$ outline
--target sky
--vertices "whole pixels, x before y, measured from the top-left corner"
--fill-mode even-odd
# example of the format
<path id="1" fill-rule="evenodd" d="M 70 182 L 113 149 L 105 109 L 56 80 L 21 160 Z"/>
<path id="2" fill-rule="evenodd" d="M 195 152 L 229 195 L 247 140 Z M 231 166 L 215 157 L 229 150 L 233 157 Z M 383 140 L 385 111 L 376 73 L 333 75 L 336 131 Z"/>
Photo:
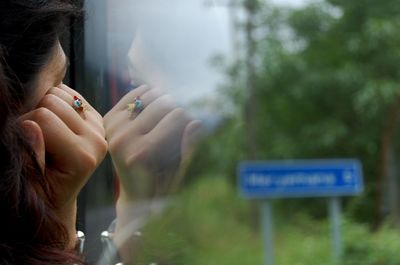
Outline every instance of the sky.
<path id="1" fill-rule="evenodd" d="M 281 5 L 287 5 L 291 6 L 296 7 L 304 5 L 304 3 L 309 2 L 306 0 L 269 0 L 273 3 Z"/>
<path id="2" fill-rule="evenodd" d="M 125 20 L 119 27 L 127 26 L 126 31 L 135 24 L 136 30 L 136 35 L 127 55 L 131 63 L 132 69 L 132 77 L 139 77 L 152 86 L 167 88 L 175 97 L 180 105 L 184 105 L 216 97 L 218 89 L 224 81 L 224 74 L 210 63 L 212 58 L 218 55 L 228 59 L 233 58 L 233 37 L 229 9 L 217 0 L 206 0 L 209 4 L 205 6 L 205 0 L 148 0 L 144 1 L 136 0 L 129 0 L 122 7 L 125 13 L 120 15 Z M 270 0 L 275 3 L 281 5 L 301 6 L 307 0 Z"/>
<path id="3" fill-rule="evenodd" d="M 211 61 L 214 56 L 219 55 L 226 57 L 231 56 L 231 35 L 228 13 L 226 7 L 206 7 L 202 1 L 170 0 L 166 5 L 156 0 L 147 0 L 147 6 L 142 6 L 140 13 L 139 23 L 137 34 L 128 55 L 136 71 L 139 71 L 147 82 L 151 82 L 153 86 L 167 87 L 182 104 L 198 99 L 205 95 L 210 94 L 215 90 L 221 74 L 217 69 L 211 66 Z"/>

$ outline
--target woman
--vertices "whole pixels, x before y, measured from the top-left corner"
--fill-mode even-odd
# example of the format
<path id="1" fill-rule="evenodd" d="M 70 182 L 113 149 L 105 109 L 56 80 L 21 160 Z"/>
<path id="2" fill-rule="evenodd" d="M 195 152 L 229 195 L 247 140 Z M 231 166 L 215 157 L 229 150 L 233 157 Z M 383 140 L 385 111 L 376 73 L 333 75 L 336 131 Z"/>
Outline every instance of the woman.
<path id="1" fill-rule="evenodd" d="M 117 229 L 131 218 L 123 208 L 133 203 L 137 193 L 135 187 L 144 177 L 164 182 L 162 191 L 168 186 L 167 177 L 174 175 L 179 167 L 182 151 L 190 145 L 192 134 L 200 124 L 188 118 L 182 109 L 177 108 L 172 99 L 162 91 L 143 86 L 127 94 L 104 118 L 78 93 L 62 83 L 68 63 L 59 41 L 59 34 L 63 29 L 65 20 L 82 14 L 69 0 L 0 0 L 0 209 L 1 213 L 0 224 L 0 264 L 84 264 L 76 249 L 77 244 L 75 228 L 77 196 L 91 174 L 101 162 L 109 148 L 115 167 L 122 180 L 121 196 L 118 202 L 118 216 Z M 148 188 L 153 192 L 161 191 Z"/>

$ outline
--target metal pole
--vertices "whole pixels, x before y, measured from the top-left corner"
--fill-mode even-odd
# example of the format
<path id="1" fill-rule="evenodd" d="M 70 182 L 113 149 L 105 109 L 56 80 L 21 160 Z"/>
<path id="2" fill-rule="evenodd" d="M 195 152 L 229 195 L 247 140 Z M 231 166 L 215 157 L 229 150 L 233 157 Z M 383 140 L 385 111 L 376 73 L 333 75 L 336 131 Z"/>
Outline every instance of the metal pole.
<path id="1" fill-rule="evenodd" d="M 341 212 L 340 199 L 336 197 L 329 199 L 329 209 L 331 221 L 332 237 L 333 257 L 336 264 L 340 264 L 342 256 L 342 250 L 341 233 L 340 229 L 341 225 Z"/>
<path id="2" fill-rule="evenodd" d="M 273 251 L 274 247 L 273 236 L 274 238 L 273 231 L 273 219 L 272 204 L 270 200 L 266 200 L 262 202 L 261 207 L 261 219 L 262 231 L 264 243 L 265 250 L 264 251 L 264 265 L 274 265 L 274 255 Z"/>

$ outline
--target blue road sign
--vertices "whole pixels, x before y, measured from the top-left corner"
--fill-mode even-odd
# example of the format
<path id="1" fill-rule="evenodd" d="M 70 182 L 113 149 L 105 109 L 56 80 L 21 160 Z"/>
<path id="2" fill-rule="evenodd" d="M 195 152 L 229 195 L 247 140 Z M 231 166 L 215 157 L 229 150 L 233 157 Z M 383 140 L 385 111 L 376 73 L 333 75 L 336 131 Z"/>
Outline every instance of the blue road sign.
<path id="1" fill-rule="evenodd" d="M 302 197 L 333 197 L 357 195 L 363 191 L 363 181 L 361 163 L 357 160 L 345 159 L 347 160 L 301 160 L 285 161 L 245 162 L 241 163 L 238 170 L 241 194 L 247 198 L 279 198 Z"/>

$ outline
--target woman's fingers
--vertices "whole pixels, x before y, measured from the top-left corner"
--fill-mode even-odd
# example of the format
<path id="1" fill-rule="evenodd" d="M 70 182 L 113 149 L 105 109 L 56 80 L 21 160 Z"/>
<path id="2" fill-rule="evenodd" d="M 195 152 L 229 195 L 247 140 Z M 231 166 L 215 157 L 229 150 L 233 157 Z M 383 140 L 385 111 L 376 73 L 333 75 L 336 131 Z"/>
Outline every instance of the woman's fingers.
<path id="1" fill-rule="evenodd" d="M 141 134 L 145 134 L 151 131 L 165 116 L 176 108 L 176 104 L 172 96 L 168 95 L 163 95 L 152 102 L 148 105 L 136 119 L 134 125 L 135 128 L 131 128 L 138 130 Z"/>
<path id="2" fill-rule="evenodd" d="M 133 103 L 133 100 L 137 97 L 142 97 L 149 89 L 150 91 L 150 87 L 143 85 L 133 90 L 128 93 L 115 105 L 113 109 L 116 111 L 122 111 L 126 109 L 127 104 Z"/>
<path id="3" fill-rule="evenodd" d="M 181 144 L 184 132 L 184 131 L 190 120 L 183 110 L 184 109 L 176 108 L 165 116 L 149 133 L 145 135 L 143 143 L 145 146 L 131 150 L 126 162 L 129 168 L 135 168 L 137 171 L 146 172 L 148 177 L 152 177 L 154 179 L 149 183 L 153 183 L 154 187 L 152 187 L 153 195 L 159 195 L 164 193 L 170 189 L 175 177 L 179 170 L 182 160 L 182 155 Z M 134 143 L 131 147 L 131 149 L 135 147 Z"/>
<path id="4" fill-rule="evenodd" d="M 189 121 L 189 119 L 182 109 L 177 108 L 169 113 L 159 122 L 155 128 L 145 135 L 138 135 L 134 138 L 129 136 L 132 134 L 129 128 L 125 130 L 110 142 L 110 150 L 115 157 L 125 166 L 130 167 L 135 167 L 141 165 L 151 171 L 163 168 L 176 167 L 181 154 L 181 142 L 184 130 Z"/>
<path id="5" fill-rule="evenodd" d="M 54 87 L 50 89 L 49 89 L 47 93 L 48 94 L 52 94 L 60 98 L 66 102 L 67 104 L 72 106 L 73 100 L 73 96 L 68 93 L 64 90 L 58 87 Z"/>
<path id="6" fill-rule="evenodd" d="M 64 84 L 61 84 L 60 87 L 56 87 L 50 90 L 50 94 L 54 93 L 64 100 L 71 100 L 69 105 L 67 101 L 68 108 L 72 110 L 79 115 L 84 116 L 84 118 L 79 117 L 79 122 L 75 120 L 77 122 L 85 129 L 82 129 L 83 133 L 81 136 L 87 144 L 86 149 L 94 154 L 97 159 L 101 161 L 104 157 L 108 149 L 106 140 L 105 139 L 105 131 L 103 123 L 103 119 L 101 115 L 86 101 L 84 97 L 74 90 Z M 77 110 L 71 106 L 75 96 L 81 99 L 84 105 L 84 110 Z M 66 120 L 62 119 L 68 126 L 70 122 L 74 122 L 74 120 Z M 77 118 L 76 114 L 74 118 Z"/>
<path id="7" fill-rule="evenodd" d="M 117 171 L 121 178 L 122 189 L 134 196 L 137 186 L 143 184 L 154 192 L 165 191 L 171 182 L 172 178 L 176 176 L 182 164 L 183 152 L 190 150 L 193 142 L 194 131 L 199 127 L 200 122 L 192 120 L 183 109 L 178 107 L 172 97 L 161 90 L 142 87 L 129 93 L 104 117 L 106 132 L 110 153 Z M 127 104 L 132 104 L 138 95 L 142 101 L 144 108 L 141 112 L 128 111 Z"/>
<path id="8" fill-rule="evenodd" d="M 80 171 L 79 167 L 76 166 L 80 164 L 81 157 L 79 153 L 82 152 L 80 146 L 82 146 L 78 137 L 58 116 L 48 109 L 41 107 L 21 117 L 22 120 L 29 120 L 33 121 L 39 125 L 42 131 L 44 139 L 46 151 L 50 156 L 54 164 L 63 165 L 61 171 L 64 173 L 70 173 L 73 171 Z"/>
<path id="9" fill-rule="evenodd" d="M 202 132 L 202 122 L 199 120 L 194 120 L 189 123 L 186 127 L 184 131 L 182 142 L 182 152 L 184 156 L 188 156 L 190 157 L 201 136 Z"/>
<path id="10" fill-rule="evenodd" d="M 53 94 L 59 97 L 72 107 L 74 101 L 74 97 L 77 97 L 82 100 L 84 106 L 83 110 L 75 110 L 81 117 L 83 119 L 97 132 L 103 137 L 105 136 L 105 132 L 104 128 L 103 119 L 101 115 L 78 93 L 74 90 L 63 84 L 59 87 L 55 87 L 49 90 L 48 94 Z"/>
<path id="11" fill-rule="evenodd" d="M 41 107 L 21 117 L 24 123 L 38 124 L 43 135 L 44 145 L 30 143 L 38 159 L 39 165 L 44 169 L 45 175 L 50 187 L 54 188 L 54 200 L 51 201 L 57 207 L 62 207 L 75 198 L 89 177 L 103 159 L 107 150 L 107 144 L 104 139 L 95 134 L 89 136 L 77 135 L 67 126 L 61 118 L 47 108 Z M 43 151 L 45 154 L 45 159 L 43 159 Z"/>
<path id="12" fill-rule="evenodd" d="M 180 108 L 177 108 L 170 112 L 148 133 L 146 137 L 152 141 L 158 143 L 153 148 L 152 154 L 158 157 L 159 162 L 160 160 L 161 167 L 167 167 L 171 166 L 175 168 L 175 167 L 179 166 L 179 162 L 181 157 L 181 149 L 183 134 L 186 127 L 190 123 L 190 118 L 186 114 L 184 110 Z"/>
<path id="13" fill-rule="evenodd" d="M 90 167 L 95 167 L 104 157 L 107 151 L 107 143 L 104 136 L 105 132 L 102 123 L 102 118 L 94 109 L 81 111 L 86 111 L 92 115 L 88 115 L 87 119 L 82 119 L 78 111 L 72 107 L 72 103 L 67 103 L 72 97 L 73 90 L 64 85 L 62 89 L 56 87 L 49 90 L 49 93 L 45 95 L 39 104 L 37 109 L 23 116 L 24 119 L 28 119 L 37 122 L 44 132 L 46 128 L 48 133 L 44 136 L 51 145 L 46 147 L 47 153 L 51 155 L 52 159 L 59 158 L 56 166 L 61 169 L 69 168 L 71 165 L 62 160 L 66 159 L 75 162 L 71 164 L 79 163 L 79 159 L 88 162 L 81 168 Z M 52 118 L 51 124 L 47 125 L 43 122 L 43 116 Z M 65 152 L 62 149 L 56 149 L 64 144 L 68 147 L 64 150 L 72 152 Z M 50 141 L 57 137 L 57 133 L 59 133 L 59 143 Z M 74 149 L 76 151 L 74 157 L 69 157 Z M 89 160 L 95 161 L 95 166 Z M 32 119 L 32 117 L 38 119 L 38 121 Z M 87 101 L 82 98 L 83 103 Z M 63 89 L 68 89 L 68 93 Z M 64 153 L 69 154 L 64 157 Z"/>
<path id="14" fill-rule="evenodd" d="M 73 108 L 60 98 L 52 94 L 46 94 L 40 102 L 38 106 L 40 108 L 45 108 L 49 110 L 59 117 L 74 133 L 79 135 L 83 134 L 88 130 L 84 120 L 80 116 Z"/>
<path id="15" fill-rule="evenodd" d="M 44 170 L 46 178 L 52 188 L 56 187 L 54 190 L 54 206 L 61 207 L 75 198 L 78 193 L 89 177 L 104 158 L 108 149 L 108 145 L 105 139 L 105 131 L 103 127 L 102 117 L 87 103 L 85 99 L 64 84 L 61 88 L 56 87 L 49 90 L 39 103 L 37 109 L 25 114 L 20 117 L 23 128 L 40 165 Z M 77 95 L 87 107 L 87 110 L 76 110 L 73 106 L 73 95 Z"/>
<path id="16" fill-rule="evenodd" d="M 108 134 L 109 135 L 119 134 L 118 133 L 121 129 L 121 124 L 128 126 L 136 123 L 136 119 L 143 116 L 148 117 L 144 119 L 150 118 L 146 114 L 146 110 L 150 104 L 154 101 L 163 96 L 166 92 L 162 90 L 156 89 L 148 89 L 140 98 L 142 101 L 144 109 L 140 114 L 136 111 L 129 111 L 127 105 L 129 103 L 126 104 L 124 109 L 121 110 L 119 107 L 119 102 L 104 118 L 105 126 Z M 130 102 L 129 104 L 133 103 L 135 99 L 135 95 L 139 94 L 135 92 L 134 94 L 132 90 L 129 94 L 124 97 L 125 102 Z M 135 123 L 132 122 L 135 120 Z"/>
<path id="17" fill-rule="evenodd" d="M 21 126 L 25 135 L 26 135 L 27 139 L 31 146 L 35 154 L 37 163 L 40 167 L 43 174 L 45 173 L 45 167 L 46 165 L 45 160 L 46 154 L 44 138 L 42 130 L 39 125 L 35 122 L 31 120 L 25 120 L 21 122 Z"/>
<path id="18" fill-rule="evenodd" d="M 58 88 L 70 95 L 72 98 L 77 97 L 81 99 L 83 103 L 87 106 L 88 110 L 92 110 L 93 108 L 86 100 L 83 96 L 73 89 L 64 84 L 61 84 Z"/>
<path id="19" fill-rule="evenodd" d="M 181 145 L 184 131 L 186 127 L 191 121 L 183 109 L 177 108 L 170 112 L 148 133 L 147 137 L 153 141 L 159 143 L 158 148 L 163 151 L 161 152 L 163 156 L 170 156 L 172 152 L 172 155 L 177 152 L 180 156 L 181 150 Z"/>

